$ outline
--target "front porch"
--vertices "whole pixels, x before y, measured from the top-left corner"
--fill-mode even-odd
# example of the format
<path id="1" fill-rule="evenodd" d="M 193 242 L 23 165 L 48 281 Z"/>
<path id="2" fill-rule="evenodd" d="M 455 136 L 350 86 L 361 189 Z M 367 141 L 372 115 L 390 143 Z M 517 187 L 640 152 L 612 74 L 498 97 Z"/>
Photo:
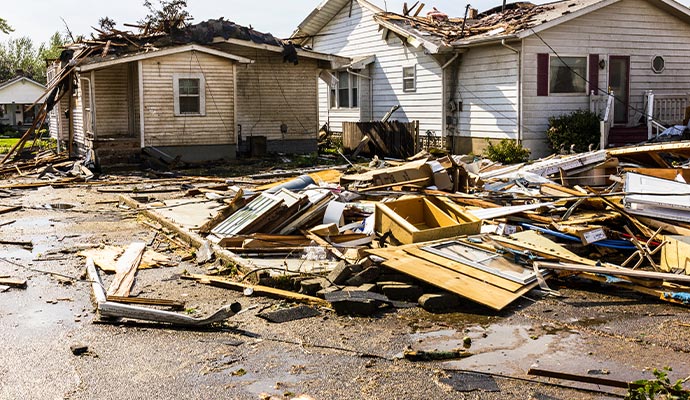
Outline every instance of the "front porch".
<path id="1" fill-rule="evenodd" d="M 141 150 L 139 88 L 138 80 L 139 74 L 137 62 L 129 62 L 91 71 L 81 74 L 79 80 L 81 92 L 84 142 L 86 146 L 93 149 L 99 162 L 107 164 L 136 163 L 140 161 Z"/>
<path id="2" fill-rule="evenodd" d="M 631 97 L 628 102 L 618 98 L 613 92 L 603 95 L 590 94 L 590 110 L 600 116 L 601 148 L 621 146 L 638 143 L 653 139 L 667 128 L 676 125 L 688 125 L 688 112 L 690 108 L 690 93 L 656 93 L 651 90 L 643 92 L 637 99 Z M 617 114 L 627 116 L 624 120 L 614 120 Z M 624 107 L 626 113 L 616 112 L 616 107 Z"/>

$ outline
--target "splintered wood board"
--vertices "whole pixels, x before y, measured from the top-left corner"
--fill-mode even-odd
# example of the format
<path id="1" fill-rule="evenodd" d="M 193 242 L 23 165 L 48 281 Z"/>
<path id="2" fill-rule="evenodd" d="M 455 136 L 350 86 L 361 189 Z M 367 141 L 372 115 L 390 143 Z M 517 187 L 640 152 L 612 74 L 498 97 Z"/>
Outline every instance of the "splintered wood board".
<path id="1" fill-rule="evenodd" d="M 336 170 L 325 170 L 307 174 L 318 184 L 319 180 L 326 183 L 339 183 L 340 177 L 344 174 L 340 171 Z M 277 181 L 262 185 L 256 188 L 257 191 L 261 191 L 266 190 L 295 179 L 297 177 L 292 177 L 286 179 Z"/>
<path id="2" fill-rule="evenodd" d="M 514 249 L 523 250 L 527 250 L 539 255 L 556 258 L 567 262 L 576 263 L 592 266 L 598 263 L 595 261 L 581 257 L 565 248 L 559 244 L 551 240 L 536 232 L 530 230 L 521 232 L 514 234 L 507 238 L 499 236 L 491 235 L 490 238 L 499 244 Z"/>
<path id="3" fill-rule="evenodd" d="M 516 291 L 506 290 L 476 278 L 441 266 L 421 258 L 416 257 L 399 250 L 392 250 L 384 249 L 384 251 L 373 250 L 368 252 L 388 259 L 382 265 L 408 275 L 442 289 L 499 311 L 501 310 L 536 286 L 536 282 L 524 286 Z"/>
<path id="4" fill-rule="evenodd" d="M 146 243 L 140 242 L 133 242 L 128 247 L 123 255 L 118 260 L 116 266 L 116 274 L 108 289 L 107 294 L 125 297 L 129 295 L 132 286 L 134 282 L 134 277 L 146 247 Z"/>
<path id="5" fill-rule="evenodd" d="M 92 258 L 96 266 L 106 273 L 116 273 L 116 260 L 121 256 L 125 249 L 119 246 L 107 245 L 102 248 L 93 248 L 80 251 L 78 255 L 83 257 Z M 139 265 L 138 269 L 143 269 L 154 268 L 162 265 L 169 266 L 173 264 L 169 256 L 150 249 L 146 249 Z"/>

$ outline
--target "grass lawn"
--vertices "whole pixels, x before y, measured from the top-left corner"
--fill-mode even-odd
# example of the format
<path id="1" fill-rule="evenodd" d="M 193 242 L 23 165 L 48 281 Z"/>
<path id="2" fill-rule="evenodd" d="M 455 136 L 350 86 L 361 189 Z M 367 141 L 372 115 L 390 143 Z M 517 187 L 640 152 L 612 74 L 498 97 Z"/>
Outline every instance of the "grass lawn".
<path id="1" fill-rule="evenodd" d="M 0 154 L 7 153 L 20 139 L 18 138 L 0 138 Z M 45 140 L 39 140 L 36 145 L 41 148 L 46 148 L 54 145 L 54 140 L 49 141 Z M 33 140 L 28 140 L 26 146 L 30 146 L 33 142 Z"/>

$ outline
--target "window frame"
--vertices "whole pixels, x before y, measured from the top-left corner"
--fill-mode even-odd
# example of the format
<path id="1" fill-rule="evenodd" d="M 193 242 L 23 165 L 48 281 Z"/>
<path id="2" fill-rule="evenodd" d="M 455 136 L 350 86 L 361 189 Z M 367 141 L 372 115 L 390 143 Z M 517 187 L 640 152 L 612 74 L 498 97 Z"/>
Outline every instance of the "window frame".
<path id="1" fill-rule="evenodd" d="M 416 92 L 417 88 L 417 79 L 416 68 L 417 64 L 413 64 L 411 65 L 403 65 L 401 70 L 402 78 L 402 88 L 403 92 Z M 406 77 L 405 74 L 406 69 L 412 68 L 412 77 Z M 406 88 L 405 82 L 412 80 L 412 88 Z"/>
<path id="2" fill-rule="evenodd" d="M 359 98 L 360 94 L 359 87 L 360 89 L 360 77 L 353 73 L 347 70 L 336 70 L 331 73 L 337 78 L 338 82 L 334 86 L 329 84 L 328 99 L 328 103 L 329 109 L 336 110 L 356 110 L 360 108 L 359 106 L 360 100 Z M 342 106 L 341 101 L 341 90 L 347 90 L 348 98 L 348 106 Z M 343 88 L 340 87 L 342 79 L 340 79 L 342 73 L 347 75 L 347 87 Z"/>
<path id="3" fill-rule="evenodd" d="M 665 58 L 661 55 L 657 54 L 652 57 L 650 64 L 652 72 L 656 74 L 660 74 L 664 72 L 666 68 L 666 62 Z M 658 59 L 656 58 L 661 59 L 663 66 L 659 69 L 655 68 L 655 61 Z"/>
<path id="4" fill-rule="evenodd" d="M 205 116 L 206 114 L 205 89 L 206 87 L 204 75 L 201 73 L 175 73 L 173 76 L 173 85 L 174 107 L 174 116 L 178 117 L 199 116 Z M 190 96 L 180 96 L 180 79 L 197 79 L 199 82 L 199 113 L 182 113 L 180 110 L 180 97 L 192 97 Z"/>
<path id="5" fill-rule="evenodd" d="M 548 75 L 548 79 L 547 83 L 548 87 L 548 95 L 567 96 L 584 96 L 588 95 L 588 86 L 589 66 L 589 62 L 588 55 L 574 54 L 563 55 L 559 56 L 554 54 L 549 54 Z M 554 58 L 559 62 L 563 59 L 567 59 L 568 58 L 579 58 L 583 60 L 585 68 L 582 77 L 584 83 L 582 91 L 564 92 L 556 92 L 552 91 L 552 86 L 551 81 L 552 77 L 552 67 Z"/>

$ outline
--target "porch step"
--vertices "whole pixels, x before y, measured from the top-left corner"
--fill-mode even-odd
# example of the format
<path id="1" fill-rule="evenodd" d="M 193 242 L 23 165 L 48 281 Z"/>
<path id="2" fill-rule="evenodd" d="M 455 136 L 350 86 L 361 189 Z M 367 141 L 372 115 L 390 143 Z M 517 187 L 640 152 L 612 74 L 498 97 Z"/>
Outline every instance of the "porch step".
<path id="1" fill-rule="evenodd" d="M 636 127 L 612 127 L 609 132 L 608 143 L 608 147 L 618 147 L 627 145 L 636 144 L 646 141 L 648 138 L 648 132 L 646 126 L 640 126 Z"/>
<path id="2" fill-rule="evenodd" d="M 134 138 L 128 137 L 126 138 L 101 138 L 94 140 L 92 144 L 96 154 L 98 161 L 102 166 L 106 166 L 120 164 L 137 164 L 141 162 L 141 155 L 140 142 L 139 138 Z"/>

